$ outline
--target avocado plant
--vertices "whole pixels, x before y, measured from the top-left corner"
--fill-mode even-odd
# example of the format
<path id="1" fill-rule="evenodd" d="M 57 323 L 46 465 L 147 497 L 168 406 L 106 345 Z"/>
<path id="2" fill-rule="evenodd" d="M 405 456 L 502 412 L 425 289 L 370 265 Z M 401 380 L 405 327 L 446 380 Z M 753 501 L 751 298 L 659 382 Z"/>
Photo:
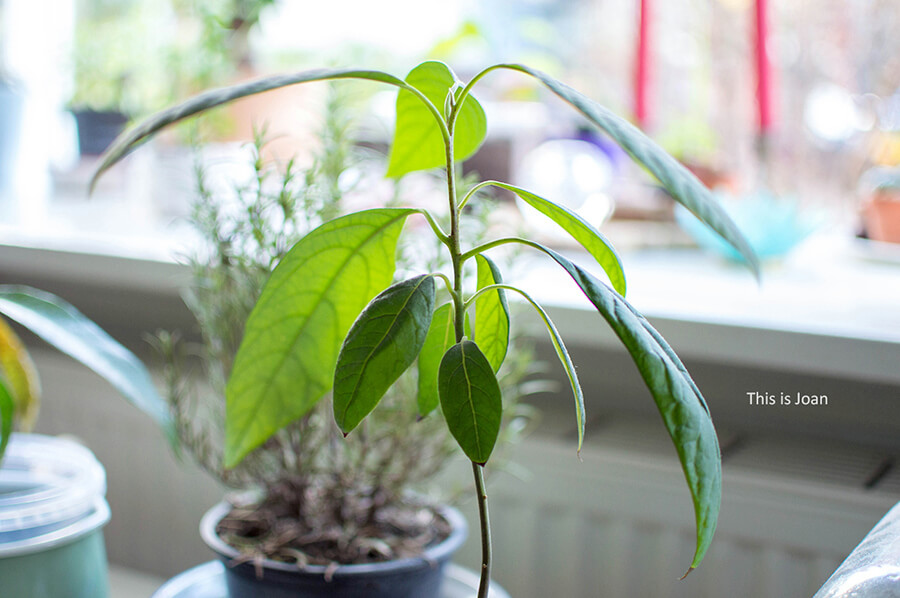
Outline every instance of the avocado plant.
<path id="1" fill-rule="evenodd" d="M 479 150 L 488 130 L 484 110 L 471 92 L 478 82 L 494 71 L 508 70 L 533 78 L 614 139 L 635 160 L 655 176 L 672 197 L 739 251 L 752 271 L 758 275 L 757 259 L 744 238 L 700 182 L 634 126 L 566 85 L 537 70 L 516 63 L 489 66 L 464 84 L 443 62 L 427 61 L 415 67 L 403 80 L 381 71 L 352 69 L 314 70 L 268 77 L 204 93 L 151 117 L 119 137 L 103 157 L 92 181 L 164 126 L 242 97 L 305 82 L 359 78 L 399 88 L 387 177 L 400 177 L 414 171 L 441 168 L 445 172 L 449 219 L 445 222 L 422 208 L 375 208 L 348 214 L 324 223 L 297 242 L 274 269 L 248 319 L 226 390 L 225 466 L 234 466 L 282 427 L 305 414 L 331 390 L 336 424 L 347 435 L 359 426 L 401 374 L 418 362 L 418 407 L 422 417 L 441 417 L 472 465 L 481 525 L 482 563 L 479 598 L 486 598 L 491 566 L 491 539 L 483 469 L 490 458 L 500 426 L 502 399 L 496 376 L 508 348 L 510 320 L 507 294 L 519 295 L 540 314 L 571 385 L 574 398 L 578 449 L 582 445 L 585 416 L 582 390 L 564 342 L 544 308 L 524 290 L 506 282 L 488 252 L 506 244 L 521 244 L 546 256 L 567 272 L 628 350 L 650 391 L 675 446 L 694 505 L 697 543 L 688 573 L 700 563 L 714 535 L 721 497 L 721 460 L 717 438 L 706 403 L 681 361 L 657 331 L 625 300 L 626 284 L 621 262 L 611 244 L 586 221 L 560 204 L 502 181 L 483 181 L 463 193 L 457 188 L 459 164 Z M 551 219 L 581 245 L 606 274 L 607 281 L 596 278 L 587 268 L 532 240 L 520 237 L 497 238 L 473 247 L 462 247 L 459 216 L 469 201 L 479 201 L 478 190 L 491 186 L 508 190 Z M 423 217 L 449 254 L 450 272 L 428 272 L 394 283 L 397 243 L 406 220 Z M 464 268 L 474 261 L 476 288 L 467 288 Z M 436 286 L 444 284 L 450 301 L 436 306 Z M 474 321 L 470 326 L 468 312 L 474 309 Z"/>

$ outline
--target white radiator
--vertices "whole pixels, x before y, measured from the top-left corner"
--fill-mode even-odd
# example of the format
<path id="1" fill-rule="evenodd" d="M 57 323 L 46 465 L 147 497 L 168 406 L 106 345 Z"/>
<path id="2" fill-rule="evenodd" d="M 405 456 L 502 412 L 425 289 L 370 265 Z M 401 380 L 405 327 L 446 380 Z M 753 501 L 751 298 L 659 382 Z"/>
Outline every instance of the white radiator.
<path id="1" fill-rule="evenodd" d="M 579 597 L 806 598 L 812 595 L 885 512 L 900 498 L 895 490 L 865 489 L 861 483 L 880 466 L 877 454 L 838 446 L 812 451 L 804 443 L 751 438 L 725 457 L 723 499 L 717 535 L 701 567 L 679 582 L 694 553 L 693 513 L 687 489 L 672 446 L 659 422 L 611 418 L 598 430 L 590 431 L 580 463 L 575 454 L 574 437 L 532 439 L 515 449 L 516 462 L 532 472 L 526 482 L 503 474 L 490 486 L 490 505 L 496 555 L 494 577 L 517 598 Z M 477 566 L 481 557 L 475 528 L 460 560 L 470 567 Z M 466 505 L 468 518 L 475 525 L 475 505 Z"/>
<path id="2" fill-rule="evenodd" d="M 574 434 L 548 434 L 528 440 L 513 450 L 516 464 L 530 473 L 526 481 L 501 472 L 489 482 L 490 506 L 494 526 L 495 578 L 516 598 L 809 597 L 900 496 L 900 476 L 889 474 L 868 490 L 884 456 L 870 450 L 836 445 L 818 446 L 770 438 L 745 438 L 731 450 L 733 435 L 723 430 L 725 454 L 724 498 L 717 535 L 702 567 L 680 582 L 693 554 L 693 510 L 674 451 L 659 422 L 610 416 L 589 428 L 581 463 L 576 456 Z M 202 512 L 220 498 L 222 492 L 200 473 L 176 463 L 153 424 L 115 394 L 102 380 L 67 359 L 41 350 L 36 353 L 46 396 L 39 429 L 46 433 L 71 433 L 83 439 L 107 468 L 112 519 L 105 533 L 112 562 L 167 577 L 212 557 L 195 532 Z M 480 556 L 474 505 L 467 503 L 471 536 L 458 560 L 469 567 L 477 568 Z M 468 483 L 469 470 L 463 467 L 457 479 Z"/>

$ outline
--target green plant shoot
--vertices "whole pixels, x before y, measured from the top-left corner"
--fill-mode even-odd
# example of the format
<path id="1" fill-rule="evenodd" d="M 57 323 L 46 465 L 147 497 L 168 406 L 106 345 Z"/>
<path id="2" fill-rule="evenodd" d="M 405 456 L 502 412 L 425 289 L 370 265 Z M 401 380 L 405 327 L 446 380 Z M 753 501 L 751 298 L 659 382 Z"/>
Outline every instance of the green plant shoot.
<path id="1" fill-rule="evenodd" d="M 446 64 L 430 61 L 415 67 L 405 79 L 372 70 L 316 70 L 265 78 L 205 93 L 151 117 L 119 138 L 103 158 L 93 180 L 163 127 L 236 99 L 293 84 L 332 79 L 362 79 L 398 87 L 396 124 L 386 176 L 397 177 L 423 169 L 442 168 L 446 175 L 449 221 L 447 230 L 426 210 L 381 208 L 350 214 L 325 223 L 301 240 L 276 267 L 250 317 L 227 389 L 226 465 L 233 466 L 283 426 L 301 416 L 333 388 L 335 420 L 344 433 L 352 433 L 400 374 L 418 360 L 420 414 L 443 418 L 463 452 L 472 462 L 478 495 L 483 555 L 479 598 L 486 598 L 491 564 L 490 534 L 482 468 L 489 460 L 499 430 L 502 402 L 496 376 L 506 354 L 510 322 L 506 292 L 522 296 L 541 315 L 573 390 L 580 451 L 584 429 L 584 400 L 577 376 L 562 339 L 543 307 L 521 289 L 503 282 L 501 271 L 486 253 L 509 242 L 527 246 L 549 257 L 568 273 L 627 348 L 650 391 L 679 455 L 696 514 L 696 548 L 688 572 L 701 563 L 714 535 L 721 497 L 721 460 L 715 431 L 704 399 L 678 357 L 655 330 L 625 299 L 626 283 L 620 260 L 609 242 L 588 223 L 558 203 L 504 182 L 484 181 L 459 200 L 457 192 L 457 165 L 477 151 L 488 131 L 484 112 L 471 90 L 484 76 L 497 69 L 511 70 L 533 78 L 617 142 L 636 161 L 653 174 L 675 199 L 737 250 L 758 277 L 758 260 L 741 234 L 701 182 L 629 122 L 544 73 L 519 64 L 493 65 L 463 84 Z M 576 240 L 605 272 L 609 282 L 594 277 L 579 265 L 529 239 L 515 237 L 495 239 L 477 247 L 462 248 L 459 226 L 461 209 L 486 185 L 508 189 L 548 217 Z M 407 218 L 423 216 L 449 254 L 452 272 L 426 273 L 393 284 L 397 241 Z M 463 288 L 463 267 L 474 258 L 477 268 L 477 289 Z M 435 309 L 435 285 L 442 280 L 451 300 Z M 469 308 L 474 308 L 474 331 L 466 325 Z"/>

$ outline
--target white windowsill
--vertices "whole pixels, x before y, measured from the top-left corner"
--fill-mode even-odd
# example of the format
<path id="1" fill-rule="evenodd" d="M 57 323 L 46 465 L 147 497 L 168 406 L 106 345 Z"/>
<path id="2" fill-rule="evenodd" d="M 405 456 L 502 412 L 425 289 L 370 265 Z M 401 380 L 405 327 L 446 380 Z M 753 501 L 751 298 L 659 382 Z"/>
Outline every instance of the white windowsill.
<path id="1" fill-rule="evenodd" d="M 893 384 L 900 382 L 900 265 L 861 258 L 852 244 L 825 239 L 808 244 L 784 263 L 766 264 L 759 286 L 746 269 L 694 250 L 642 251 L 623 253 L 629 301 L 647 316 L 682 356 L 720 363 L 751 366 Z M 100 287 L 176 296 L 189 279 L 189 272 L 171 257 L 176 250 L 173 237 L 109 238 L 103 243 L 71 234 L 50 239 L 0 227 L 0 269 L 11 281 L 21 277 L 96 285 Z M 517 283 L 545 305 L 569 344 L 610 347 L 618 342 L 600 318 L 588 317 L 592 307 L 565 273 L 546 260 L 538 260 Z"/>
<path id="2" fill-rule="evenodd" d="M 693 250 L 649 251 L 623 254 L 622 258 L 629 285 L 627 299 L 650 320 L 681 355 L 716 362 L 897 384 L 900 378 L 900 282 L 900 265 L 860 258 L 856 246 L 825 240 L 809 244 L 783 263 L 765 264 L 761 284 L 757 284 L 745 268 Z M 520 283 L 551 307 L 551 312 L 564 337 L 583 344 L 608 346 L 618 342 L 602 321 L 591 325 L 582 315 L 590 306 L 569 277 L 553 264 L 541 263 Z"/>

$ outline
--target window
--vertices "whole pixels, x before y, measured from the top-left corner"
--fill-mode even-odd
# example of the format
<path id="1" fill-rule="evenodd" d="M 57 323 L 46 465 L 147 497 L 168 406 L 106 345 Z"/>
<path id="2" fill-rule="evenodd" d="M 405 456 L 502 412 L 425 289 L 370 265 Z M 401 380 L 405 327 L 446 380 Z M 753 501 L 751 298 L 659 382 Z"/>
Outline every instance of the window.
<path id="1" fill-rule="evenodd" d="M 190 163 L 190 152 L 179 150 L 191 136 L 189 128 L 132 157 L 130 170 L 111 173 L 92 202 L 84 202 L 84 181 L 92 166 L 91 158 L 78 160 L 76 130 L 84 133 L 91 123 L 74 119 L 82 109 L 120 111 L 135 119 L 198 91 L 255 74 L 325 64 L 366 64 L 400 73 L 427 55 L 450 61 L 464 77 L 492 61 L 522 61 L 552 72 L 621 113 L 634 113 L 639 6 L 649 6 L 645 42 L 648 48 L 645 128 L 655 139 L 709 180 L 741 195 L 763 187 L 803 209 L 826 210 L 849 231 L 855 229 L 861 189 L 872 183 L 864 173 L 874 167 L 896 168 L 900 158 L 900 20 L 893 0 L 771 2 L 768 15 L 773 127 L 766 137 L 766 154 L 760 154 L 754 54 L 754 0 L 733 0 L 626 3 L 606 0 L 443 2 L 441 14 L 410 0 L 373 3 L 344 0 L 313 4 L 271 0 L 57 0 L 49 11 L 46 2 L 7 0 L 2 4 L 5 89 L 16 89 L 0 97 L 21 104 L 20 127 L 4 124 L 5 135 L 21 129 L 17 142 L 4 141 L 0 151 L 15 157 L 16 167 L 1 172 L 4 220 L 39 235 L 46 230 L 77 236 L 95 226 L 134 236 L 137 229 L 167 230 L 180 202 L 158 184 L 174 181 L 190 194 L 190 174 L 173 167 Z M 541 139 L 578 135 L 574 120 L 527 112 L 508 128 L 501 125 L 506 109 L 498 111 L 497 129 L 518 145 L 497 160 L 520 158 Z M 616 152 L 599 140 L 616 176 L 644 182 L 616 186 L 617 216 L 670 220 L 672 215 L 652 201 L 652 188 L 638 171 L 619 173 Z M 534 88 L 498 75 L 478 91 L 490 102 L 514 102 L 535 93 Z M 247 139 L 254 114 L 237 127 L 226 113 L 221 121 L 204 124 L 206 134 L 221 140 Z M 279 109 L 297 130 L 307 129 L 316 116 L 287 93 Z M 373 104 L 383 117 L 380 132 L 389 131 L 390 98 Z"/>

